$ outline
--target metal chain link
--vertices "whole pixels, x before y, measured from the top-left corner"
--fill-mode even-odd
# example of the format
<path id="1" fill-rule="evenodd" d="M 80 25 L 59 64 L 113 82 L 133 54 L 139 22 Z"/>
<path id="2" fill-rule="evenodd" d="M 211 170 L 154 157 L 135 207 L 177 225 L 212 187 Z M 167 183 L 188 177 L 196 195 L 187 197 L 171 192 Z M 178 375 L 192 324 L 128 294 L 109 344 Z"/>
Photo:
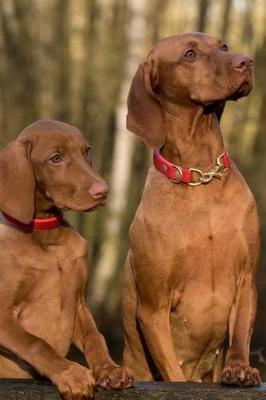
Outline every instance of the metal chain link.
<path id="1" fill-rule="evenodd" d="M 214 178 L 216 178 L 221 179 L 222 175 L 222 173 L 226 171 L 228 168 L 224 166 L 222 160 L 225 154 L 226 153 L 223 153 L 217 158 L 216 163 L 213 168 L 209 171 L 208 172 L 204 172 L 201 170 L 197 168 L 190 168 L 189 170 L 193 173 L 194 173 L 198 174 L 198 178 L 192 182 L 187 183 L 192 186 L 197 186 L 203 184 L 209 183 Z"/>

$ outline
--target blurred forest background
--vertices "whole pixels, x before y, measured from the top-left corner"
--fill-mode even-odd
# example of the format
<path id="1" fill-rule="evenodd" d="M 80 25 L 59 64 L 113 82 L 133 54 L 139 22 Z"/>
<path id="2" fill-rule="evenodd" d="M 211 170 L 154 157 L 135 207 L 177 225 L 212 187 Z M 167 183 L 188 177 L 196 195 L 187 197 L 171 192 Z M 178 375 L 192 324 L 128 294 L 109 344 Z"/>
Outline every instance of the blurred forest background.
<path id="1" fill-rule="evenodd" d="M 69 213 L 69 219 L 90 242 L 91 250 L 91 279 L 88 300 L 100 328 L 106 336 L 114 356 L 120 359 L 122 347 L 122 330 L 120 300 L 121 273 L 127 249 L 128 229 L 141 195 L 147 169 L 151 161 L 151 151 L 125 129 L 126 101 L 130 83 L 139 63 L 143 60 L 152 44 L 163 37 L 191 31 L 203 31 L 219 37 L 228 43 L 232 50 L 255 56 L 256 86 L 248 98 L 227 105 L 222 121 L 222 125 L 229 153 L 237 163 L 253 191 L 258 202 L 262 224 L 262 258 L 258 276 L 259 304 L 257 323 L 253 343 L 253 360 L 266 375 L 266 342 L 266 248 L 265 243 L 266 227 L 266 0 L 0 0 L 0 146 L 2 147 L 15 138 L 24 127 L 39 118 L 50 118 L 64 121 L 79 127 L 94 146 L 94 165 L 110 184 L 108 207 L 91 214 Z"/>

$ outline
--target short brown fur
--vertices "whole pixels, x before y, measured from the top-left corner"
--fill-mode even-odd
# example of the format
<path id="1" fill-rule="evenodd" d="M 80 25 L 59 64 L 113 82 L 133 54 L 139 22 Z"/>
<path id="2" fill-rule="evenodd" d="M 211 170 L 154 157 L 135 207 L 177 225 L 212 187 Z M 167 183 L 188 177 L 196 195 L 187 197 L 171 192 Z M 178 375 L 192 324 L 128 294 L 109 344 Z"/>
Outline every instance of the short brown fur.
<path id="1" fill-rule="evenodd" d="M 65 399 L 84 399 L 92 396 L 94 383 L 102 387 L 119 388 L 131 386 L 132 379 L 125 370 L 113 362 L 108 352 L 104 338 L 98 331 L 86 303 L 86 296 L 88 280 L 88 243 L 64 219 L 62 225 L 56 229 L 44 231 L 26 231 L 4 224 L 0 224 L 0 300 L 1 304 L 0 327 L 0 377 L 11 378 L 32 378 L 40 374 L 51 379 Z M 104 204 L 107 193 L 107 186 L 103 180 L 93 169 L 91 165 L 89 146 L 78 129 L 58 121 L 42 120 L 34 123 L 25 129 L 16 140 L 0 152 L 0 209 L 27 225 L 33 217 L 42 218 L 58 214 L 60 209 L 89 210 Z M 91 370 L 65 358 L 72 342 L 83 352 Z"/>
<path id="2" fill-rule="evenodd" d="M 131 369 L 137 380 L 163 379 L 169 381 L 215 381 L 246 386 L 259 385 L 260 379 L 259 372 L 249 366 L 249 349 L 256 311 L 257 294 L 255 284 L 255 274 L 259 251 L 259 224 L 255 200 L 233 161 L 231 168 L 225 172 L 220 180 L 215 178 L 209 183 L 194 187 L 184 184 L 174 184 L 154 168 L 150 168 L 141 201 L 130 229 L 130 248 L 125 266 L 123 297 L 123 311 L 125 331 L 124 364 Z M 162 155 L 171 162 L 187 167 L 197 167 L 207 172 L 215 163 L 216 159 L 225 149 L 219 125 L 219 121 L 225 102 L 248 95 L 252 87 L 253 71 L 253 62 L 251 58 L 230 52 L 222 42 L 205 34 L 194 33 L 171 37 L 161 41 L 152 48 L 146 60 L 139 68 L 133 80 L 128 99 L 128 129 L 138 135 L 151 147 L 161 147 Z"/>

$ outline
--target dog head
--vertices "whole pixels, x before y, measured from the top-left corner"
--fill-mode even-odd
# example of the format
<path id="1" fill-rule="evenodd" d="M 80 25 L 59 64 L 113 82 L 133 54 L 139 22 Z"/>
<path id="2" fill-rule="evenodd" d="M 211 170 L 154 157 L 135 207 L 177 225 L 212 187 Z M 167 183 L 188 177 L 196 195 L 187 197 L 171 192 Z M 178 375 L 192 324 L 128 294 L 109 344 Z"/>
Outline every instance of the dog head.
<path id="1" fill-rule="evenodd" d="M 108 191 L 107 185 L 92 167 L 91 152 L 91 147 L 78 129 L 63 122 L 47 120 L 39 120 L 24 129 L 16 140 L 0 151 L 0 183 L 1 187 L 0 200 L 0 209 L 14 218 L 26 224 L 31 221 L 36 210 L 43 210 L 55 207 L 61 209 L 68 209 L 82 211 L 88 211 L 105 204 Z"/>
<path id="2" fill-rule="evenodd" d="M 250 57 L 231 52 L 225 43 L 208 35 L 201 33 L 191 33 L 167 38 L 157 43 L 151 50 L 145 62 L 140 65 L 132 82 L 128 98 L 127 129 L 138 135 L 152 147 L 162 146 L 165 140 L 164 125 L 164 110 L 166 103 L 186 107 L 198 105 L 204 108 L 211 107 L 216 111 L 219 118 L 223 108 L 224 102 L 228 100 L 236 100 L 249 94 L 252 88 L 253 78 L 253 61 Z"/>

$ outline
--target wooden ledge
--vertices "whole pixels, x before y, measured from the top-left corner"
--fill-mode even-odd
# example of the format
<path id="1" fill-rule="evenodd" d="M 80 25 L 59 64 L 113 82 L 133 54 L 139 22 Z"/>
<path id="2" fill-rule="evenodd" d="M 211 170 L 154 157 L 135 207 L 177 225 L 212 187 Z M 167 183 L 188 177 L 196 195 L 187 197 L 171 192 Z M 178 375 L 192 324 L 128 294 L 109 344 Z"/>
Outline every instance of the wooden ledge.
<path id="1" fill-rule="evenodd" d="M 266 383 L 256 388 L 245 388 L 227 387 L 217 384 L 189 383 L 137 382 L 134 388 L 127 390 L 118 391 L 110 390 L 98 390 L 95 394 L 95 400 L 145 400 L 161 400 L 196 400 L 245 400 L 266 399 Z M 23 380 L 13 379 L 0 379 L 0 400 L 60 400 L 60 396 L 54 386 L 48 381 Z"/>

